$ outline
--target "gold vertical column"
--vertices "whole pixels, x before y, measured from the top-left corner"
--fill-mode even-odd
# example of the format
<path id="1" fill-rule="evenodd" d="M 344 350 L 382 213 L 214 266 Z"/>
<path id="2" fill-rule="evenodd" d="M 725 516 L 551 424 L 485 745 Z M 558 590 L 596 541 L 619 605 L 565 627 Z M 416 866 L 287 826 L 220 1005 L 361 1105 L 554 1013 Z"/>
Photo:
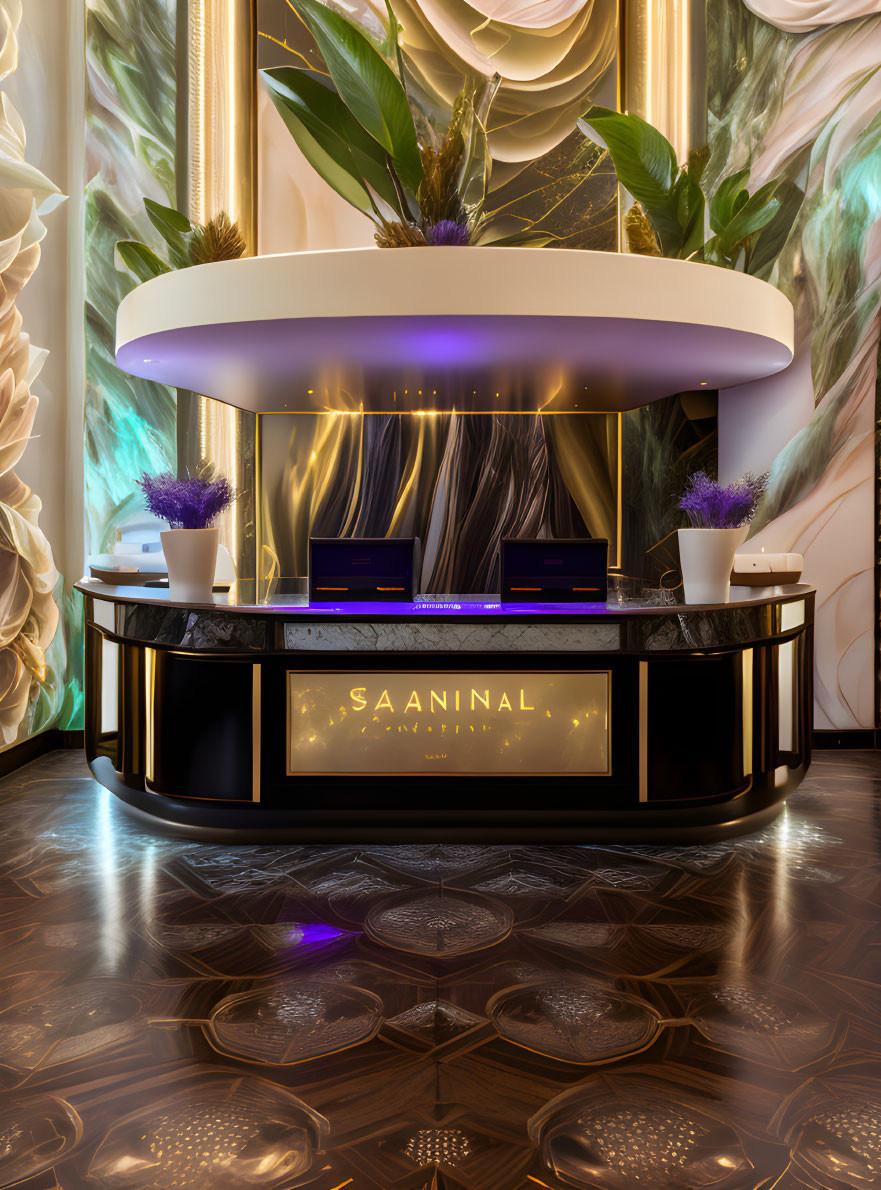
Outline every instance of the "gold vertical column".
<path id="1" fill-rule="evenodd" d="M 178 202 L 193 221 L 202 224 L 223 211 L 239 225 L 251 255 L 257 251 L 256 198 L 256 0 L 179 0 L 177 36 L 178 115 L 177 146 Z M 205 459 L 228 478 L 240 496 L 221 521 L 221 540 L 235 559 L 239 581 L 255 578 L 256 536 L 256 416 L 203 396 L 178 393 L 178 466 L 192 469 Z"/>
<path id="2" fill-rule="evenodd" d="M 707 139 L 706 4 L 706 0 L 623 0 L 623 46 L 622 97 L 624 109 L 640 116 L 659 129 L 674 146 L 678 160 L 684 163 L 690 150 L 704 145 Z"/>

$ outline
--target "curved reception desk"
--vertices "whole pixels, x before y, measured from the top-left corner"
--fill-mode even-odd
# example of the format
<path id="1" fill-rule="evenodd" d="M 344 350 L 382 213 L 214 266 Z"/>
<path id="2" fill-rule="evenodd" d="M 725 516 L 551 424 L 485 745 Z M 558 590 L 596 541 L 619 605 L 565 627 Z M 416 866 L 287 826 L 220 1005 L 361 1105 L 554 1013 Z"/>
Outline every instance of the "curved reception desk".
<path id="1" fill-rule="evenodd" d="M 162 589 L 114 587 L 83 579 L 86 614 L 86 749 L 92 772 L 144 821 L 157 820 L 194 836 L 238 841 L 567 840 L 571 842 L 715 839 L 763 826 L 802 779 L 810 760 L 814 591 L 805 585 L 760 592 L 733 587 L 731 603 L 717 606 L 513 605 L 448 596 L 407 604 L 309 605 L 295 598 L 264 605 L 215 594 L 213 605 L 177 606 Z"/>

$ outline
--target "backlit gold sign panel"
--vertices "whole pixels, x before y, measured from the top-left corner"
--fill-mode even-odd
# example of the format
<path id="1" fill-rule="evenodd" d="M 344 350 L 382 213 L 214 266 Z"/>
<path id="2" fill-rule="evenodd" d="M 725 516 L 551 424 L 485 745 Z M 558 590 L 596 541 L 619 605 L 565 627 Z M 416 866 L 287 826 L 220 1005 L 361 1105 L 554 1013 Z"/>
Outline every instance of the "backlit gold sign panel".
<path id="1" fill-rule="evenodd" d="M 610 706 L 611 674 L 607 672 L 372 672 L 288 671 L 288 774 L 347 774 L 604 775 L 610 774 Z"/>

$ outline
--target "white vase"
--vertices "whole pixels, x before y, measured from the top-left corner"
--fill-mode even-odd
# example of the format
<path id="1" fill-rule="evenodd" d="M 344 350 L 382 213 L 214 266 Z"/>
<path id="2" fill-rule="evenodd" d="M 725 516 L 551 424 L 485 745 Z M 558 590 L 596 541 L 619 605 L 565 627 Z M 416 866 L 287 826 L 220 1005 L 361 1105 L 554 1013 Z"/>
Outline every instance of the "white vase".
<path id="1" fill-rule="evenodd" d="M 687 528 L 678 530 L 679 551 L 684 590 L 684 603 L 689 604 L 721 604 L 729 601 L 731 575 L 735 552 L 746 538 L 749 526 L 745 525 L 737 528 Z"/>
<path id="2" fill-rule="evenodd" d="M 170 597 L 173 602 L 188 603 L 212 603 L 212 594 L 219 542 L 219 528 L 211 527 L 202 529 L 170 529 L 160 534 L 168 571 Z"/>

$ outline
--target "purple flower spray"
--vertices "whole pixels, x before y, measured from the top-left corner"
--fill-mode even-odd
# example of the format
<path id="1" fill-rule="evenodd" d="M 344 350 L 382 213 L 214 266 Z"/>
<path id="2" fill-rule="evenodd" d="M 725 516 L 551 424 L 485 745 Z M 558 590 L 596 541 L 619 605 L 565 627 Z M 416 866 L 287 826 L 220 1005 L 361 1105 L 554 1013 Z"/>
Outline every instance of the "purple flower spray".
<path id="1" fill-rule="evenodd" d="M 143 489 L 148 510 L 160 519 L 167 521 L 170 528 L 201 529 L 211 526 L 216 518 L 233 502 L 234 494 L 227 479 L 223 477 L 210 480 L 194 477 L 177 478 L 170 471 L 154 476 L 144 475 L 137 482 Z"/>
<path id="2" fill-rule="evenodd" d="M 756 477 L 749 473 L 726 487 L 713 480 L 703 471 L 699 471 L 691 476 L 686 489 L 679 502 L 679 507 L 687 513 L 693 528 L 739 528 L 753 519 L 759 500 L 767 488 L 767 475 Z"/>
<path id="3" fill-rule="evenodd" d="M 470 231 L 467 223 L 450 220 L 441 220 L 432 226 L 427 237 L 428 243 L 435 246 L 467 246 L 470 241 Z"/>

